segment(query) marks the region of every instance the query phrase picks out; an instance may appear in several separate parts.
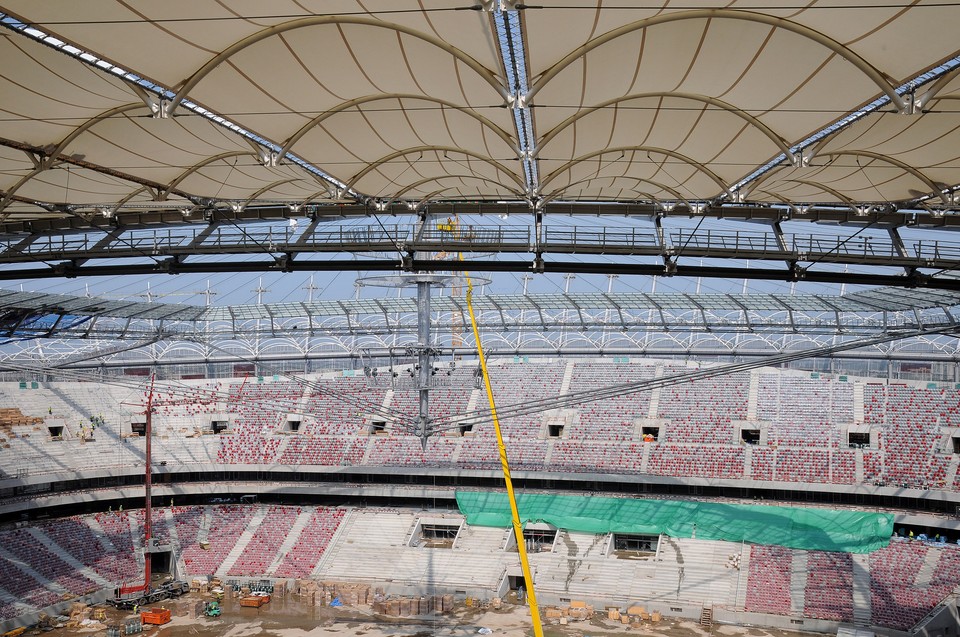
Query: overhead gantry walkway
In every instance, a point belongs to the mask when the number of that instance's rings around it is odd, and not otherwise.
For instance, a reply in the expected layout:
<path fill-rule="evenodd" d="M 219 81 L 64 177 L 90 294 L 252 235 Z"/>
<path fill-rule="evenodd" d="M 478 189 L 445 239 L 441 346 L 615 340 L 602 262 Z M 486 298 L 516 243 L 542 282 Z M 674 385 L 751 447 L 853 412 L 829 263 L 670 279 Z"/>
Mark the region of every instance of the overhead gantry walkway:
<path fill-rule="evenodd" d="M 422 220 L 403 224 L 381 222 L 390 211 L 375 212 L 361 225 L 324 221 L 339 212 L 332 208 L 308 218 L 281 214 L 284 223 L 265 221 L 246 224 L 212 211 L 202 223 L 153 226 L 117 224 L 58 230 L 15 232 L 0 236 L 0 280 L 36 277 L 235 271 L 320 271 L 329 270 L 438 271 L 466 269 L 481 271 L 586 272 L 615 274 L 678 275 L 862 283 L 959 289 L 957 281 L 940 273 L 960 268 L 960 240 L 942 233 L 922 239 L 903 239 L 897 228 L 953 227 L 957 219 L 910 215 L 895 211 L 871 211 L 848 217 L 841 211 L 804 211 L 809 215 L 850 224 L 850 234 L 783 232 L 779 210 L 723 208 L 726 218 L 737 216 L 757 222 L 755 230 L 665 228 L 663 210 L 645 223 L 624 227 L 591 224 L 577 205 L 577 216 L 562 225 L 532 216 L 530 225 L 500 225 L 477 217 L 477 223 L 460 222 L 455 233 L 440 224 Z M 466 264 L 422 259 L 420 255 L 441 252 L 465 254 Z M 827 265 L 875 266 L 890 269 L 840 274 Z M 631 214 L 625 206 L 610 206 L 603 214 Z M 743 259 L 763 263 L 750 268 L 743 267 Z M 716 260 L 706 267 L 695 264 L 705 259 Z M 215 255 L 225 260 L 194 259 Z M 721 214 L 700 208 L 699 214 Z M 686 209 L 687 219 L 698 212 Z"/>

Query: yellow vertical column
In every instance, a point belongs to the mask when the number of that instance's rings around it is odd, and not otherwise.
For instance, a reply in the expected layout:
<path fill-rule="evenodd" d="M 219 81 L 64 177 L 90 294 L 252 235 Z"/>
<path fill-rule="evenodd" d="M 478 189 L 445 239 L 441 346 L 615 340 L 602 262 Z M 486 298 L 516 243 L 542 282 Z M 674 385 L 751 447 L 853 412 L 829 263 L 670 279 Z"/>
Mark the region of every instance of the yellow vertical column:
<path fill-rule="evenodd" d="M 496 435 L 497 442 L 506 488 L 511 509 L 512 520 L 519 553 L 522 571 L 527 587 L 527 598 L 531 615 L 535 637 L 542 637 L 543 633 L 541 620 L 535 594 L 533 579 L 529 565 L 519 513 L 513 488 L 507 455 L 497 415 L 492 387 L 483 351 L 479 332 L 472 304 L 473 288 L 469 273 L 465 272 L 467 283 L 466 301 L 478 355 L 481 366 L 492 419 Z"/>

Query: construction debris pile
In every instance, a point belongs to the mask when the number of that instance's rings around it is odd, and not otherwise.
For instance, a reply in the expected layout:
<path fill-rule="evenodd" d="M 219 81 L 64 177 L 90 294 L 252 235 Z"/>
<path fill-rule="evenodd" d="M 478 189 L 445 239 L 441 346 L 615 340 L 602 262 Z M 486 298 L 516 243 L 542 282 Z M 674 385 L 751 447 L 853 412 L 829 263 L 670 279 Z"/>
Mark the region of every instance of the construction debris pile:
<path fill-rule="evenodd" d="M 582 601 L 572 600 L 568 606 L 558 607 L 548 607 L 544 609 L 544 616 L 546 620 L 562 625 L 566 625 L 571 621 L 582 621 L 591 619 L 596 612 L 594 607 Z M 607 619 L 636 628 L 642 627 L 645 622 L 658 623 L 663 619 L 662 614 L 655 610 L 649 613 L 643 606 L 631 606 L 624 612 L 614 606 L 606 609 Z"/>

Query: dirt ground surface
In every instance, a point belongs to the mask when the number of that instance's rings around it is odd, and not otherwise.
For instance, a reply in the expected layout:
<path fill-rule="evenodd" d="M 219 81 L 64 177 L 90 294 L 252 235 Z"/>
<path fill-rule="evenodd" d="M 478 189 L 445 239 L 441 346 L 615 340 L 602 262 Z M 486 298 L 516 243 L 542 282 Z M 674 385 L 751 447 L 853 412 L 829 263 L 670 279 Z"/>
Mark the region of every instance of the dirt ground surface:
<path fill-rule="evenodd" d="M 494 637 L 527 637 L 533 635 L 528 609 L 524 606 L 506 605 L 499 610 L 472 608 L 459 605 L 455 611 L 441 615 L 401 618 L 374 615 L 368 606 L 336 608 L 301 604 L 294 596 L 277 597 L 260 609 L 243 607 L 234 599 L 225 599 L 222 604 L 222 614 L 220 618 L 190 617 L 197 603 L 211 598 L 192 593 L 182 598 L 153 605 L 149 608 L 165 607 L 171 609 L 172 621 L 162 627 L 144 626 L 144 637 L 317 637 L 329 635 L 356 637 L 404 636 L 413 637 L 464 637 L 481 634 L 479 629 L 488 628 Z M 544 637 L 619 637 L 627 635 L 646 637 L 703 637 L 711 635 L 727 637 L 803 637 L 817 634 L 763 628 L 716 625 L 708 632 L 693 621 L 667 617 L 657 624 L 647 622 L 640 627 L 626 626 L 597 614 L 593 620 L 574 621 L 564 626 L 552 623 L 544 625 Z M 105 635 L 105 625 L 98 624 L 83 628 L 57 628 L 44 632 L 30 630 L 26 634 L 41 634 L 53 637 L 70 637 L 74 635 Z M 136 617 L 131 611 L 119 611 L 108 607 L 106 624 L 120 624 L 123 637 L 123 622 Z"/>

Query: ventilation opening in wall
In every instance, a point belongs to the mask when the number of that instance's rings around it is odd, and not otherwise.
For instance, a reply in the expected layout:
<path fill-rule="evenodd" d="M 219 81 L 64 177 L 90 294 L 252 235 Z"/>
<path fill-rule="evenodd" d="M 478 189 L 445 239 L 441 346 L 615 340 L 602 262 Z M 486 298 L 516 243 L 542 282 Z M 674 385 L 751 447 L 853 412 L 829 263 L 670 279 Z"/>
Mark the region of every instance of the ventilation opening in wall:
<path fill-rule="evenodd" d="M 619 559 L 645 559 L 655 555 L 658 547 L 659 535 L 629 534 L 614 534 L 613 539 L 613 553 Z"/>
<path fill-rule="evenodd" d="M 131 422 L 131 432 L 136 435 L 141 437 L 145 437 L 146 433 L 146 422 Z"/>
<path fill-rule="evenodd" d="M 753 445 L 757 445 L 760 441 L 761 433 L 759 429 L 741 429 L 741 439 L 744 443 Z"/>
<path fill-rule="evenodd" d="M 214 434 L 218 434 L 223 431 L 227 429 L 229 425 L 228 421 L 218 420 L 211 420 L 211 429 Z"/>
<path fill-rule="evenodd" d="M 386 433 L 386 421 L 380 420 L 376 420 L 371 422 L 368 431 L 369 435 L 374 435 Z"/>
<path fill-rule="evenodd" d="M 642 427 L 642 436 L 645 441 L 652 442 L 657 441 L 659 438 L 660 427 L 650 426 Z"/>
<path fill-rule="evenodd" d="M 49 435 L 51 440 L 63 440 L 63 426 L 48 426 Z"/>
<path fill-rule="evenodd" d="M 852 448 L 864 448 L 870 446 L 870 436 L 869 432 L 848 432 L 848 446 Z"/>

